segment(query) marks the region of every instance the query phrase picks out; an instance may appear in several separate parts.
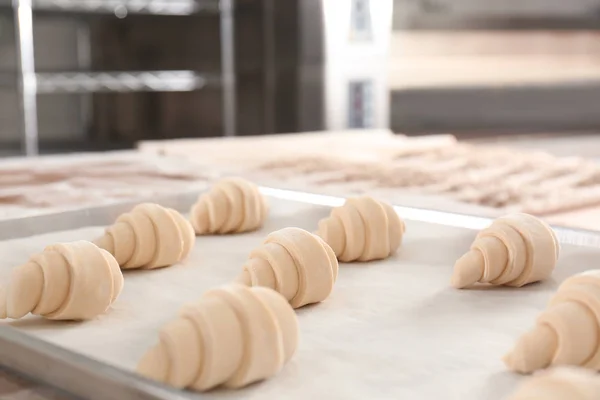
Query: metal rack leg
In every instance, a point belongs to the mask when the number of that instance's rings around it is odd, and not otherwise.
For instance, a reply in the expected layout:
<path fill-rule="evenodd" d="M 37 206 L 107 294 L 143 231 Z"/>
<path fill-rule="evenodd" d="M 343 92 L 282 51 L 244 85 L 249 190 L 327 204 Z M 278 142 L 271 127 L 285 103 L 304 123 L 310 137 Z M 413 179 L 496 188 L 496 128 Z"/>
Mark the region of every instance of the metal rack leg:
<path fill-rule="evenodd" d="M 92 63 L 91 40 L 91 35 L 89 23 L 90 22 L 78 20 L 76 27 L 76 50 L 78 69 L 81 71 L 89 71 Z M 89 93 L 81 93 L 81 101 L 79 106 L 80 128 L 86 140 L 89 139 L 89 128 L 93 110 L 92 105 L 92 95 Z"/>
<path fill-rule="evenodd" d="M 223 122 L 224 136 L 235 136 L 236 132 L 236 84 L 235 61 L 235 39 L 234 10 L 234 0 L 220 0 L 220 23 L 221 45 L 222 90 L 223 106 Z"/>
<path fill-rule="evenodd" d="M 276 49 L 275 42 L 275 0 L 262 0 L 263 10 L 263 43 L 264 47 L 263 52 L 264 84 L 264 134 L 270 134 L 275 133 L 275 87 L 276 85 L 275 78 L 276 73 L 275 68 Z"/>
<path fill-rule="evenodd" d="M 20 119 L 24 150 L 27 156 L 34 156 L 38 154 L 38 131 L 37 108 L 37 90 L 35 70 L 33 32 L 33 19 L 32 4 L 31 0 L 12 0 L 14 15 L 17 58 L 18 93 L 19 101 Z"/>

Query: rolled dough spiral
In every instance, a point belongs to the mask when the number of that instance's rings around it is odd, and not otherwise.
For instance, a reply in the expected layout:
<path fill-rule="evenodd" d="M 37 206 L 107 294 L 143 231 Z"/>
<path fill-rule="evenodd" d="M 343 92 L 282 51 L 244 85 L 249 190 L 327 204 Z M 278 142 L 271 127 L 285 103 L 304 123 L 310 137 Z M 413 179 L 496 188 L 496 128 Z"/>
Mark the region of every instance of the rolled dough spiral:
<path fill-rule="evenodd" d="M 317 234 L 329 244 L 341 262 L 366 261 L 387 258 L 397 250 L 401 243 L 405 228 L 403 221 L 389 204 L 378 201 L 368 196 L 347 199 L 344 205 L 333 209 L 330 216 L 320 221 Z"/>
<path fill-rule="evenodd" d="M 568 365 L 581 366 L 594 370 L 600 370 L 600 270 L 592 270 L 571 277 L 562 283 L 555 295 L 551 300 L 547 309 L 539 316 L 533 329 L 521 336 L 512 350 L 504 358 L 505 363 L 509 369 L 523 373 L 528 373 L 554 365 Z"/>
<path fill-rule="evenodd" d="M 242 178 L 226 178 L 215 184 L 210 191 L 201 195 L 196 203 L 191 208 L 191 219 L 195 232 L 200 235 L 205 234 L 215 234 L 240 233 L 255 230 L 262 226 L 268 215 L 268 204 L 256 185 Z"/>
<path fill-rule="evenodd" d="M 295 313 L 285 299 L 275 291 L 264 287 L 251 288 L 234 284 L 206 292 L 197 303 L 184 307 L 179 318 L 162 327 L 159 343 L 150 349 L 139 362 L 137 370 L 142 375 L 178 388 L 190 388 L 197 391 L 205 391 L 221 385 L 231 388 L 239 388 L 254 382 L 268 378 L 279 372 L 296 351 L 299 331 Z"/>
<path fill-rule="evenodd" d="M 508 400 L 595 400 L 600 399 L 600 377 L 591 371 L 585 369 L 572 367 L 556 367 L 549 370 L 541 372 L 526 380 Z"/>
<path fill-rule="evenodd" d="M 338 274 L 338 262 L 332 249 L 319 237 L 300 228 L 289 227 L 270 233 L 263 244 L 251 252 L 249 259 L 243 267 L 242 275 L 238 278 L 238 282 L 251 286 L 264 286 L 275 290 L 283 295 L 295 309 L 308 304 L 323 301 L 330 295 Z"/>
<path fill-rule="evenodd" d="M 518 287 L 548 278 L 554 270 L 559 254 L 559 246 L 555 233 L 546 223 L 535 217 L 524 213 L 515 213 L 496 219 L 489 227 L 481 231 L 475 239 L 469 251 L 456 261 L 451 283 L 455 288 L 462 288 L 478 282 Z"/>
<path fill-rule="evenodd" d="M 77 241 L 70 243 L 56 244 L 45 248 L 43 252 L 32 256 L 28 262 L 14 269 L 8 286 L 0 294 L 0 318 L 21 318 L 30 313 L 57 320 L 88 320 L 104 313 L 120 294 L 123 286 L 123 275 L 114 257 L 106 251 L 87 241 Z"/>
<path fill-rule="evenodd" d="M 130 212 L 120 215 L 115 223 L 107 229 L 104 235 L 93 242 L 114 255 L 121 268 L 126 269 L 145 268 L 149 269 L 169 266 L 185 259 L 189 254 L 195 241 L 195 237 L 192 226 L 180 213 L 173 209 L 166 208 L 154 203 L 144 203 L 136 206 Z"/>

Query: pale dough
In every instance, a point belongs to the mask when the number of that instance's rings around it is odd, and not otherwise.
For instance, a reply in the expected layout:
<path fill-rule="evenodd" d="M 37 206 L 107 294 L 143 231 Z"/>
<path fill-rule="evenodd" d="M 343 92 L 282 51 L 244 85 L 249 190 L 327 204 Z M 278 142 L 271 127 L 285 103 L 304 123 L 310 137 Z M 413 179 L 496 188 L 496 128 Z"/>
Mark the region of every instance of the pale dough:
<path fill-rule="evenodd" d="M 347 199 L 344 205 L 333 209 L 330 216 L 320 221 L 316 234 L 323 238 L 331 247 L 339 260 L 343 262 L 360 261 L 366 261 L 387 258 L 397 250 L 401 243 L 405 228 L 403 221 L 389 204 L 378 201 L 368 195 Z"/>
<path fill-rule="evenodd" d="M 282 294 L 295 309 L 308 304 L 323 301 L 330 295 L 338 275 L 338 262 L 332 249 L 319 237 L 305 230 L 294 227 L 289 227 L 270 233 L 263 244 L 251 252 L 248 260 L 243 267 L 242 275 L 238 278 L 238 282 L 251 286 L 262 286 L 271 288 Z"/>
<path fill-rule="evenodd" d="M 0 318 L 21 318 L 30 313 L 57 320 L 88 320 L 104 313 L 120 294 L 123 286 L 123 277 L 117 262 L 111 254 L 90 242 L 84 241 L 69 242 L 46 247 L 42 253 L 32 256 L 27 263 L 13 269 L 9 285 L 0 292 Z"/>
<path fill-rule="evenodd" d="M 507 367 L 518 372 L 527 373 L 553 365 L 570 365 L 581 366 L 594 370 L 600 370 L 600 270 L 591 270 L 571 277 L 562 283 L 555 295 L 551 300 L 547 309 L 539 316 L 533 329 L 520 337 L 512 351 L 503 358 Z"/>
<path fill-rule="evenodd" d="M 226 178 L 215 184 L 210 191 L 201 195 L 191 210 L 191 219 L 195 232 L 200 235 L 205 234 L 215 234 L 238 233 L 256 230 L 262 226 L 268 215 L 268 204 L 256 185 L 242 178 Z"/>
<path fill-rule="evenodd" d="M 538 373 L 524 382 L 508 400 L 596 400 L 600 399 L 600 377 L 595 373 L 585 369 L 573 367 L 556 367 L 552 369 Z"/>
<path fill-rule="evenodd" d="M 548 278 L 554 270 L 559 254 L 559 245 L 555 234 L 551 227 L 541 220 L 528 214 L 516 213 L 496 219 L 489 227 L 481 231 L 475 239 L 469 251 L 456 261 L 451 282 L 454 287 L 461 288 L 477 283 L 488 283 L 494 285 L 504 285 L 518 287 Z"/>
<path fill-rule="evenodd" d="M 195 242 L 195 236 L 192 226 L 180 213 L 173 209 L 163 207 L 157 204 L 149 203 L 144 203 L 136 206 L 130 212 L 120 215 L 115 223 L 107 229 L 104 235 L 93 242 L 100 247 L 105 249 L 115 256 L 122 269 L 146 268 L 150 269 L 169 266 L 184 260 L 189 254 Z"/>
<path fill-rule="evenodd" d="M 299 333 L 296 315 L 286 299 L 273 290 L 262 287 L 251 288 L 241 285 L 235 284 L 207 291 L 199 301 L 183 308 L 179 317 L 162 328 L 158 344 L 151 348 L 138 363 L 138 372 L 147 377 L 178 388 L 188 388 L 198 391 L 205 391 L 221 385 L 232 388 L 239 388 L 254 382 L 268 378 L 279 372 L 296 351 Z"/>

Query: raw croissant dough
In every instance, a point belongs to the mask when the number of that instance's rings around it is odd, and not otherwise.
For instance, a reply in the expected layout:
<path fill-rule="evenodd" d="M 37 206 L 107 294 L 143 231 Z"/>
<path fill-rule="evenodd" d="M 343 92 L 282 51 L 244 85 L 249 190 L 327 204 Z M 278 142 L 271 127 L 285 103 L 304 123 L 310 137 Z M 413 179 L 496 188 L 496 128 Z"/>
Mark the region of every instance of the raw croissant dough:
<path fill-rule="evenodd" d="M 333 209 L 330 216 L 320 221 L 318 230 L 316 234 L 323 238 L 331 247 L 339 260 L 343 262 L 357 261 L 366 261 L 386 258 L 395 252 L 400 245 L 405 231 L 405 225 L 398 215 L 390 205 L 367 196 L 348 198 L 344 205 Z"/>
<path fill-rule="evenodd" d="M 103 236 L 95 240 L 94 243 L 113 254 L 122 269 L 146 268 L 150 269 L 169 266 L 185 259 L 189 254 L 195 241 L 193 229 L 189 222 L 176 210 L 163 207 L 157 204 L 145 203 L 136 206 L 128 213 L 122 214 L 112 226 L 108 228 Z"/>
<path fill-rule="evenodd" d="M 185 306 L 178 318 L 164 326 L 160 333 L 160 342 L 145 354 L 138 365 L 138 372 L 143 375 L 178 388 L 190 388 L 200 392 L 221 385 L 232 388 L 239 388 L 254 382 L 271 377 L 280 371 L 296 351 L 298 340 L 298 324 L 294 311 L 283 297 L 273 290 L 262 287 L 251 288 L 235 284 L 208 291 L 197 303 Z"/>
<path fill-rule="evenodd" d="M 581 366 L 594 370 L 600 370 L 600 270 L 592 270 L 573 276 L 562 283 L 546 310 L 539 316 L 533 329 L 521 336 L 512 350 L 504 359 L 507 366 L 512 370 L 523 373 L 527 373 L 553 365 L 572 365 Z"/>
<path fill-rule="evenodd" d="M 455 288 L 462 288 L 478 282 L 519 287 L 527 284 L 545 279 L 551 275 L 555 267 L 559 254 L 559 245 L 554 231 L 544 222 L 528 214 L 517 213 L 498 218 L 490 226 L 479 233 L 468 252 L 456 261 L 451 283 Z"/>
<path fill-rule="evenodd" d="M 21 318 L 30 313 L 57 320 L 84 320 L 91 319 L 104 312 L 117 298 L 123 288 L 123 275 L 114 257 L 106 251 L 87 241 L 78 241 L 70 243 L 58 244 L 46 247 L 42 253 L 32 256 L 28 262 L 13 269 L 9 286 L 0 293 L 0 318 Z"/>
<path fill-rule="evenodd" d="M 268 207 L 266 200 L 256 185 L 242 178 L 228 178 L 222 180 L 214 185 L 209 192 L 201 195 L 196 203 L 191 208 L 191 219 L 195 232 L 199 234 L 216 233 L 220 234 L 245 232 L 255 230 L 262 226 L 267 217 Z"/>
<path fill-rule="evenodd" d="M 338 262 L 332 249 L 319 237 L 300 228 L 290 227 L 270 233 L 263 244 L 251 252 L 249 259 L 244 266 L 242 275 L 238 278 L 238 282 L 252 286 L 263 286 L 271 288 L 282 294 L 291 304 L 295 308 L 325 300 L 329 295 L 337 278 L 338 270 Z"/>
<path fill-rule="evenodd" d="M 535 375 L 520 386 L 516 392 L 507 400 L 596 400 L 600 399 L 600 377 L 591 371 L 585 369 L 572 367 L 557 367 L 550 370 L 544 371 Z"/>

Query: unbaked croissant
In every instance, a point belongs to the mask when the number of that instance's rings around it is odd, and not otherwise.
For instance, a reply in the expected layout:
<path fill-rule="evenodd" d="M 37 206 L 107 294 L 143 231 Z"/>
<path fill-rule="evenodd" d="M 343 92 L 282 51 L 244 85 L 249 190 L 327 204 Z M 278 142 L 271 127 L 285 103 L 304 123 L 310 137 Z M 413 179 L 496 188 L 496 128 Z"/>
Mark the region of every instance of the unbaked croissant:
<path fill-rule="evenodd" d="M 70 243 L 56 244 L 45 248 L 43 252 L 32 256 L 29 261 L 13 270 L 9 284 L 0 295 L 0 318 L 21 318 L 30 313 L 57 320 L 84 320 L 91 319 L 105 312 L 121 292 L 123 285 L 123 275 L 114 257 L 106 251 L 87 241 L 77 241 Z"/>
<path fill-rule="evenodd" d="M 469 251 L 456 261 L 451 282 L 454 287 L 462 288 L 478 282 L 483 283 L 520 287 L 527 284 L 545 279 L 551 275 L 555 267 L 559 254 L 559 245 L 554 231 L 543 221 L 533 216 L 522 213 L 515 213 L 496 219 L 489 227 L 481 231 L 475 239 Z"/>
<path fill-rule="evenodd" d="M 320 221 L 317 234 L 329 244 L 341 262 L 366 261 L 387 258 L 397 250 L 401 243 L 405 228 L 403 221 L 389 204 L 378 201 L 368 196 L 347 199 L 344 205 L 333 209 L 330 216 Z"/>
<path fill-rule="evenodd" d="M 209 291 L 196 303 L 184 307 L 179 317 L 162 328 L 159 343 L 150 349 L 139 362 L 137 370 L 142 375 L 178 388 L 190 388 L 197 391 L 205 391 L 221 385 L 232 388 L 239 388 L 254 382 L 268 378 L 279 372 L 296 351 L 299 331 L 295 313 L 283 297 L 271 289 L 260 287 L 252 288 L 235 284 Z"/>
<path fill-rule="evenodd" d="M 243 267 L 242 275 L 238 278 L 238 282 L 252 286 L 263 286 L 271 288 L 282 294 L 291 304 L 295 308 L 325 300 L 331 293 L 338 274 L 338 262 L 332 249 L 319 237 L 300 228 L 289 227 L 270 233 L 263 244 L 251 252 L 248 260 Z"/>
<path fill-rule="evenodd" d="M 195 232 L 200 235 L 216 233 L 220 234 L 245 232 L 255 230 L 262 226 L 267 217 L 268 207 L 266 200 L 256 185 L 242 178 L 226 178 L 215 184 L 210 191 L 201 195 L 191 210 L 191 219 Z"/>
<path fill-rule="evenodd" d="M 106 230 L 105 234 L 94 241 L 97 245 L 113 254 L 122 269 L 145 268 L 149 269 L 169 266 L 185 259 L 189 254 L 195 241 L 195 236 L 191 225 L 180 213 L 173 209 L 163 207 L 157 204 L 149 203 L 144 203 L 136 206 L 130 212 L 120 215 L 115 223 Z"/>
<path fill-rule="evenodd" d="M 526 380 L 508 400 L 596 400 L 600 399 L 600 377 L 595 373 L 587 369 L 572 367 L 556 367 L 549 370 L 541 372 Z"/>
<path fill-rule="evenodd" d="M 550 302 L 548 307 L 538 318 L 534 328 L 520 337 L 511 352 L 504 357 L 505 364 L 512 370 L 523 373 L 527 373 L 553 365 L 570 365 L 581 366 L 594 370 L 600 370 L 600 270 L 592 270 L 571 277 L 562 283 L 557 292 Z"/>

